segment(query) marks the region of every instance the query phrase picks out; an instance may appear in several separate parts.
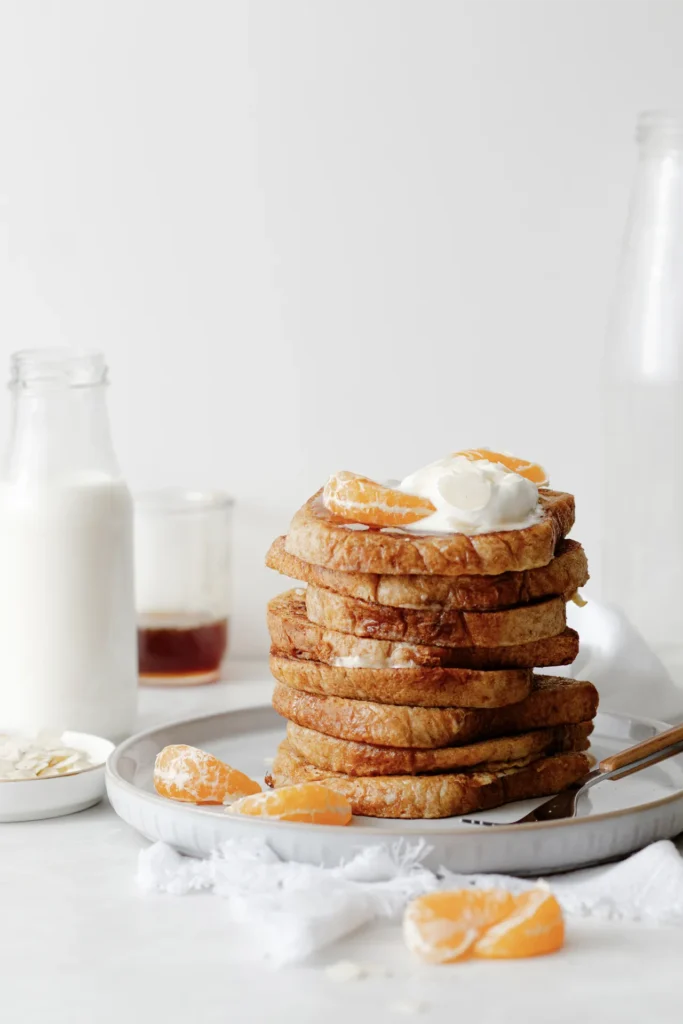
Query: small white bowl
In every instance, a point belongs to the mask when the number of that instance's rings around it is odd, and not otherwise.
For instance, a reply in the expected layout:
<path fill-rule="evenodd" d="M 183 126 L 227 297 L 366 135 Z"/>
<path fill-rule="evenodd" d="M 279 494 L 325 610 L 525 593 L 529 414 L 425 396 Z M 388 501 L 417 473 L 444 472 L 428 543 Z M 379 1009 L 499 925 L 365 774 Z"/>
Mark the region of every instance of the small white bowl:
<path fill-rule="evenodd" d="M 105 761 L 116 745 L 101 737 L 83 733 L 66 731 L 62 734 L 63 744 L 85 752 L 93 762 L 92 766 L 70 774 L 45 778 L 12 780 L 0 779 L 0 822 L 16 822 L 42 819 L 70 814 L 93 806 L 102 799 L 105 789 Z"/>

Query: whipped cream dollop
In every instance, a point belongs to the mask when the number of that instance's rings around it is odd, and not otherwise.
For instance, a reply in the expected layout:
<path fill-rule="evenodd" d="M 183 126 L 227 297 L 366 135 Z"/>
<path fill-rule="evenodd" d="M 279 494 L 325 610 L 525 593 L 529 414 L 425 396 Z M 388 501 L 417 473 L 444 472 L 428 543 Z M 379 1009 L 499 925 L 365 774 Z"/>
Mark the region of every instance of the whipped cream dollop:
<path fill-rule="evenodd" d="M 434 513 L 412 524 L 402 526 L 402 530 L 413 533 L 460 533 L 472 535 L 526 528 L 541 518 L 538 487 L 531 481 L 500 464 L 483 460 L 471 460 L 464 456 L 455 455 L 443 458 L 407 476 L 396 488 L 405 493 L 429 499 L 436 509 Z"/>

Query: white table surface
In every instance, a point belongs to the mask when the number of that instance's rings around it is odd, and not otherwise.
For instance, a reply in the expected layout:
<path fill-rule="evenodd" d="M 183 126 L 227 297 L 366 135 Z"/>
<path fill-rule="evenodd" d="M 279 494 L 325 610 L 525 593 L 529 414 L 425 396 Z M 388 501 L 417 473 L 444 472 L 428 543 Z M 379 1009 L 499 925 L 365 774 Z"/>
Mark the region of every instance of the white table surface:
<path fill-rule="evenodd" d="M 137 852 L 148 842 L 119 820 L 106 802 L 80 814 L 48 821 L 0 825 L 0 1022 L 57 1024 L 233 1024 L 267 1021 L 325 1024 L 360 1024 L 402 1020 L 482 1024 L 586 1024 L 645 1020 L 679 1024 L 683 1019 L 683 929 L 570 922 L 566 949 L 556 956 L 523 961 L 466 963 L 442 967 L 420 966 L 404 948 L 398 927 L 386 925 L 361 931 L 304 966 L 276 970 L 246 960 L 238 936 L 227 921 L 221 900 L 205 894 L 183 897 L 140 894 L 135 882 Z M 140 728 L 193 715 L 263 703 L 269 699 L 271 685 L 263 665 L 232 665 L 231 681 L 211 687 L 140 691 Z M 391 975 L 341 983 L 329 979 L 323 967 L 342 959 L 387 967 Z"/>

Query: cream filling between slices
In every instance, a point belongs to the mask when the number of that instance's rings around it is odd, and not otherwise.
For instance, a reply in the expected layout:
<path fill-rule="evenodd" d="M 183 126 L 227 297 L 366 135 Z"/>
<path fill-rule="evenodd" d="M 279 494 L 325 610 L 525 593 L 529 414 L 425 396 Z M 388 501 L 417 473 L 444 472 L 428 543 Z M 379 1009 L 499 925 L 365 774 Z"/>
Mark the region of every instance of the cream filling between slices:
<path fill-rule="evenodd" d="M 329 664 L 333 667 L 382 669 L 387 668 L 395 668 L 395 669 L 419 667 L 417 663 L 405 658 L 405 656 L 391 654 L 389 657 L 371 657 L 367 655 L 339 656 L 330 660 Z M 401 656 L 403 660 L 398 660 Z"/>

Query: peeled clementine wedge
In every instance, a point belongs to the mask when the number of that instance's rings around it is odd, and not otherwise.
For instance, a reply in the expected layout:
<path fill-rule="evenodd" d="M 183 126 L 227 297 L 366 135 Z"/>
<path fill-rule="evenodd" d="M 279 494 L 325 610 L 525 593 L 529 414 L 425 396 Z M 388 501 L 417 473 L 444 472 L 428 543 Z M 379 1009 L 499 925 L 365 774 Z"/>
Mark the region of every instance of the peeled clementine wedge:
<path fill-rule="evenodd" d="M 560 949 L 564 941 L 564 924 L 561 909 L 554 896 L 542 889 L 534 889 L 516 896 L 502 890 L 477 890 L 465 889 L 448 892 L 434 892 L 413 900 L 406 909 L 403 924 L 405 941 L 409 948 L 428 963 L 447 963 L 470 956 L 493 958 L 518 958 L 547 954 Z"/>
<path fill-rule="evenodd" d="M 360 475 L 344 471 L 331 475 L 324 488 L 323 501 L 326 508 L 335 515 L 353 522 L 377 527 L 400 526 L 417 522 L 436 511 L 434 505 L 427 499 L 404 493 L 382 485 Z"/>
<path fill-rule="evenodd" d="M 311 782 L 288 786 L 246 797 L 234 803 L 231 807 L 231 812 L 279 820 L 330 825 L 346 825 L 351 821 L 352 815 L 351 805 L 345 797 L 326 786 L 316 782 Z"/>
<path fill-rule="evenodd" d="M 514 911 L 515 901 L 511 894 L 502 890 L 481 891 L 464 890 L 432 892 L 414 900 L 406 907 L 403 923 L 404 938 L 409 948 L 427 962 L 436 963 L 448 963 L 468 955 L 474 945 L 485 930 L 503 919 Z"/>
<path fill-rule="evenodd" d="M 535 889 L 515 897 L 516 908 L 514 912 L 488 929 L 474 945 L 473 954 L 478 957 L 497 958 L 515 958 L 542 955 L 557 951 L 564 943 L 564 923 L 561 908 L 553 895 L 543 889 Z"/>
<path fill-rule="evenodd" d="M 540 486 L 548 484 L 548 476 L 545 470 L 539 464 L 530 462 L 508 454 L 495 452 L 485 448 L 457 451 L 454 456 L 461 456 L 473 461 L 485 460 L 491 462 L 500 464 Z"/>
<path fill-rule="evenodd" d="M 241 772 L 231 767 L 212 755 L 200 749 L 185 745 L 172 745 L 164 748 L 156 757 L 153 778 L 155 789 L 161 795 L 171 799 L 199 804 L 221 804 L 232 799 L 260 793 L 262 786 Z"/>

